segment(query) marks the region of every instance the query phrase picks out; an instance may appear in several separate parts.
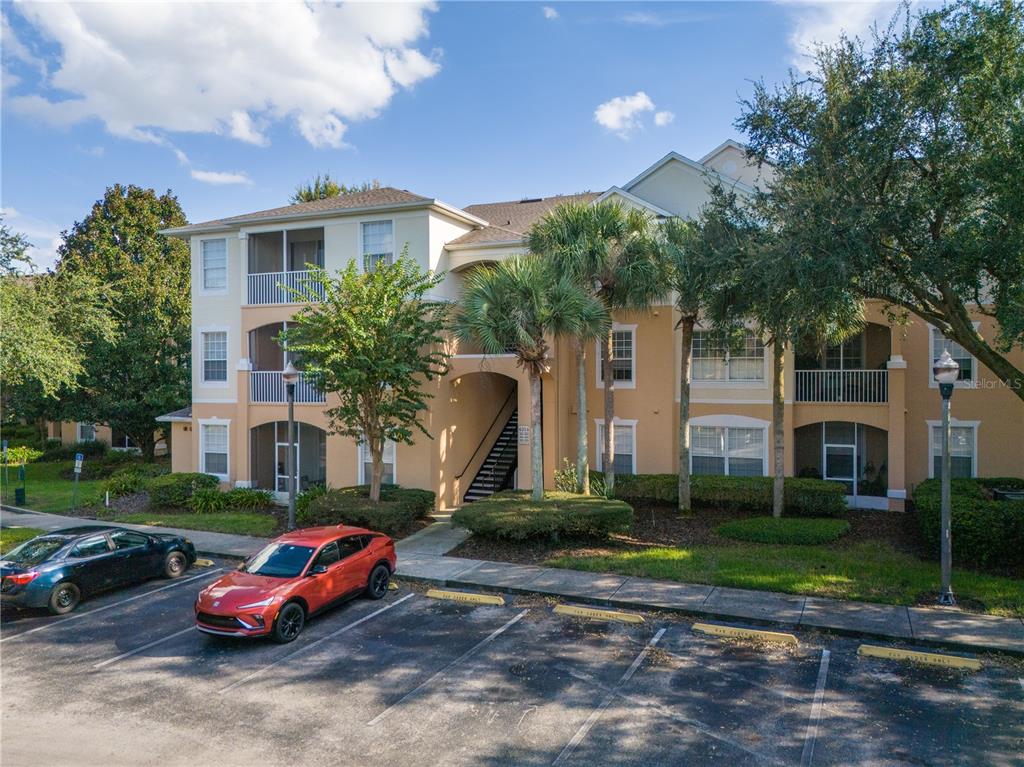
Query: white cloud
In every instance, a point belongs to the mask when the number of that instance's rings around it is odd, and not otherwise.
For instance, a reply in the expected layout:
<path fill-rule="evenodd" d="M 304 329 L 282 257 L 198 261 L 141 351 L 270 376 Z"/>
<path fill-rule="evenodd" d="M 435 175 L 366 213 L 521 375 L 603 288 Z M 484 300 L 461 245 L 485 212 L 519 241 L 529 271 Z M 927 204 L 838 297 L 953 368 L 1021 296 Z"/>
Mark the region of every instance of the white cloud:
<path fill-rule="evenodd" d="M 666 110 L 657 112 L 654 117 L 654 122 L 657 127 L 665 127 L 674 121 L 675 117 L 674 113 Z"/>
<path fill-rule="evenodd" d="M 245 173 L 235 172 L 226 172 L 206 171 L 194 169 L 190 169 L 190 174 L 192 178 L 201 182 L 216 185 L 251 184 L 251 180 Z"/>
<path fill-rule="evenodd" d="M 559 18 L 559 13 L 555 8 L 548 6 L 543 6 L 542 11 L 545 19 L 550 20 L 554 20 Z"/>
<path fill-rule="evenodd" d="M 643 113 L 655 110 L 655 105 L 648 95 L 644 91 L 639 91 L 633 95 L 616 97 L 599 105 L 594 112 L 594 119 L 600 125 L 624 139 L 628 139 L 630 135 L 641 127 L 640 117 Z"/>
<path fill-rule="evenodd" d="M 376 117 L 387 106 L 399 88 L 409 88 L 439 71 L 438 50 L 426 55 L 416 45 L 428 32 L 428 16 L 436 7 L 433 2 L 339 4 L 310 0 L 306 2 L 244 3 L 210 2 L 118 3 L 24 3 L 12 7 L 43 39 L 56 44 L 58 52 L 45 86 L 71 95 L 59 99 L 37 93 L 8 97 L 11 108 L 62 126 L 95 117 L 114 135 L 160 144 L 167 133 L 214 133 L 261 146 L 267 143 L 265 131 L 275 121 L 289 120 L 313 146 L 341 147 L 347 124 Z"/>
<path fill-rule="evenodd" d="M 1 209 L 5 222 L 12 230 L 24 234 L 32 245 L 28 253 L 37 271 L 44 271 L 53 267 L 57 260 L 57 250 L 61 243 L 60 228 L 53 223 L 25 214 L 13 207 L 8 206 Z"/>
<path fill-rule="evenodd" d="M 892 17 L 899 4 L 888 0 L 862 0 L 858 2 L 849 2 L 845 0 L 820 0 L 813 2 L 798 0 L 794 2 L 785 1 L 793 26 L 789 39 L 792 57 L 791 64 L 799 69 L 807 69 L 812 63 L 811 57 L 818 45 L 836 43 L 844 31 L 847 36 L 865 38 L 874 24 L 884 27 Z"/>

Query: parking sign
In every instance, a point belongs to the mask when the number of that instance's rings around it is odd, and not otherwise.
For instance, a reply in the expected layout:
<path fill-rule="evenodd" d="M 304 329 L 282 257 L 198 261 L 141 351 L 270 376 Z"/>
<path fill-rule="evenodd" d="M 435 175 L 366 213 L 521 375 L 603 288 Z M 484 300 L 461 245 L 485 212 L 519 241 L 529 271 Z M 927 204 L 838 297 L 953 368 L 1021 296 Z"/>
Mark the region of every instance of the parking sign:
<path fill-rule="evenodd" d="M 82 453 L 75 453 L 75 462 L 74 471 L 77 475 L 81 473 L 84 456 Z"/>

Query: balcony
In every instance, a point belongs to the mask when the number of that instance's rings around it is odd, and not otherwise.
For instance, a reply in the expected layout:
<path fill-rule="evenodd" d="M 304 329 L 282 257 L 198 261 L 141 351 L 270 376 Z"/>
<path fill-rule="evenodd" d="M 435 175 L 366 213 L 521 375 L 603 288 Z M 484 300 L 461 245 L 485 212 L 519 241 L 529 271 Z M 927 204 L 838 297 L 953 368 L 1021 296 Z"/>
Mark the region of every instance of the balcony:
<path fill-rule="evenodd" d="M 307 288 L 310 271 L 298 271 L 270 272 L 249 274 L 247 278 L 247 304 L 254 305 L 297 303 L 297 299 L 293 291 Z M 316 294 L 320 301 L 324 298 L 322 285 L 316 284 Z"/>
<path fill-rule="evenodd" d="M 287 402 L 286 389 L 282 371 L 250 371 L 250 402 L 254 404 L 274 404 Z M 321 404 L 325 402 L 325 395 L 316 389 L 311 381 L 303 373 L 295 387 L 295 403 L 300 404 Z"/>
<path fill-rule="evenodd" d="M 796 402 L 811 403 L 886 403 L 888 399 L 888 370 L 842 369 L 844 370 L 796 370 Z"/>

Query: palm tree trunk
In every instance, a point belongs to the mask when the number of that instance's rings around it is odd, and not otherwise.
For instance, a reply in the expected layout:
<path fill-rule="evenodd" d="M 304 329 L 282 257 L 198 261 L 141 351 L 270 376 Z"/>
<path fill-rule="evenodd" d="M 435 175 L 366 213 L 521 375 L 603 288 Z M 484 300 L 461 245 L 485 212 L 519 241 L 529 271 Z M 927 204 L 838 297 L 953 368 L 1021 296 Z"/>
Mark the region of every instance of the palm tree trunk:
<path fill-rule="evenodd" d="M 542 500 L 544 496 L 543 471 L 543 456 L 541 410 L 541 381 L 539 375 L 531 373 L 529 378 L 530 390 L 531 450 L 532 499 L 536 501 Z"/>
<path fill-rule="evenodd" d="M 695 317 L 691 316 L 684 316 L 681 321 L 680 403 L 678 431 L 678 508 L 680 512 L 688 512 L 691 508 L 690 454 L 690 431 L 689 427 L 690 409 L 690 359 Z"/>
<path fill-rule="evenodd" d="M 604 395 L 604 424 L 603 469 L 606 493 L 610 496 L 614 495 L 615 478 L 614 459 L 614 377 L 612 369 L 613 355 L 613 330 L 609 329 L 605 338 L 602 352 Z"/>
<path fill-rule="evenodd" d="M 586 385 L 585 372 L 586 364 L 585 345 L 583 341 L 577 338 L 576 343 L 577 371 L 577 460 L 577 490 L 584 495 L 590 495 L 589 477 L 587 428 Z"/>
<path fill-rule="evenodd" d="M 784 349 L 783 341 L 777 336 L 773 343 L 772 417 L 774 450 L 774 473 L 772 513 L 775 518 L 780 518 L 783 512 L 784 500 L 784 450 L 785 442 L 783 384 Z"/>

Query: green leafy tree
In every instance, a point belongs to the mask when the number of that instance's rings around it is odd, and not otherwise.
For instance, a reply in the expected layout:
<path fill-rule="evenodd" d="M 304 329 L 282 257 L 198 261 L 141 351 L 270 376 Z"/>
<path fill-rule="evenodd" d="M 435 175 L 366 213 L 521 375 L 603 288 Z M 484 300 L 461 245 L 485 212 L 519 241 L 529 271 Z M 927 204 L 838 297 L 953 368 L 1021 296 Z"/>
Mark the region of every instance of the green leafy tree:
<path fill-rule="evenodd" d="M 0 213 L 0 275 L 8 275 L 21 273 L 25 271 L 31 271 L 33 266 L 28 250 L 32 245 L 24 234 L 12 230 L 4 221 L 4 217 Z"/>
<path fill-rule="evenodd" d="M 540 501 L 544 494 L 541 406 L 541 377 L 548 369 L 550 361 L 550 339 L 556 336 L 593 337 L 609 326 L 608 315 L 601 303 L 581 289 L 569 275 L 559 273 L 551 262 L 535 256 L 504 260 L 494 267 L 482 267 L 466 275 L 461 305 L 454 324 L 456 332 L 461 338 L 479 343 L 487 354 L 502 354 L 511 349 L 518 365 L 526 371 L 530 384 L 531 463 L 532 497 Z"/>
<path fill-rule="evenodd" d="M 291 203 L 295 204 L 364 192 L 380 188 L 381 184 L 379 180 L 373 180 L 351 185 L 339 184 L 326 173 L 322 176 L 318 173 L 314 179 L 298 186 L 290 199 Z"/>
<path fill-rule="evenodd" d="M 425 385 L 448 372 L 447 354 L 444 350 L 447 305 L 429 300 L 428 295 L 444 276 L 423 273 L 405 250 L 396 262 L 362 274 L 354 261 L 334 277 L 321 268 L 311 269 L 309 280 L 295 295 L 305 304 L 292 318 L 282 338 L 319 389 L 337 396 L 339 404 L 327 409 L 331 432 L 366 442 L 372 458 L 370 500 L 379 501 L 383 469 L 383 453 L 386 440 L 412 445 L 416 430 L 429 438 L 421 419 L 431 397 Z"/>
<path fill-rule="evenodd" d="M 813 254 L 813 263 L 803 273 L 808 291 L 839 282 L 863 296 L 888 302 L 896 317 L 916 315 L 959 343 L 1024 400 L 1024 373 L 1006 354 L 1024 343 L 1024 45 L 1024 5 L 1008 0 L 990 3 L 961 0 L 947 6 L 897 18 L 868 44 L 846 38 L 817 52 L 815 71 L 805 79 L 793 79 L 774 89 L 758 84 L 737 125 L 748 132 L 754 158 L 773 162 L 780 174 L 770 193 L 787 238 L 799 254 Z M 971 322 L 975 312 L 996 319 L 999 335 L 991 341 L 982 337 Z"/>
<path fill-rule="evenodd" d="M 188 243 L 159 234 L 162 229 L 188 224 L 177 200 L 170 192 L 158 196 L 153 190 L 133 186 L 112 185 L 84 219 L 67 232 L 59 249 L 58 276 L 65 279 L 88 277 L 98 282 L 111 295 L 111 314 L 118 334 L 113 339 L 94 332 L 88 335 L 89 350 L 77 390 L 67 401 L 76 420 L 107 424 L 127 434 L 150 460 L 155 451 L 156 416 L 181 407 L 191 401 L 190 253 Z"/>
<path fill-rule="evenodd" d="M 530 251 L 542 256 L 580 288 L 601 302 L 610 317 L 616 312 L 646 310 L 652 301 L 665 292 L 664 271 L 654 243 L 652 221 L 642 212 L 610 201 L 593 204 L 567 203 L 558 207 L 535 224 L 527 237 Z M 613 494 L 615 481 L 614 460 L 614 396 L 612 327 L 610 323 L 603 330 L 601 349 L 601 370 L 606 371 L 604 385 L 604 440 L 602 461 L 607 492 Z M 577 371 L 579 394 L 578 430 L 583 438 L 578 440 L 578 479 L 581 490 L 587 491 L 586 401 L 585 388 L 582 384 L 585 368 L 584 351 L 587 335 L 576 334 Z"/>

